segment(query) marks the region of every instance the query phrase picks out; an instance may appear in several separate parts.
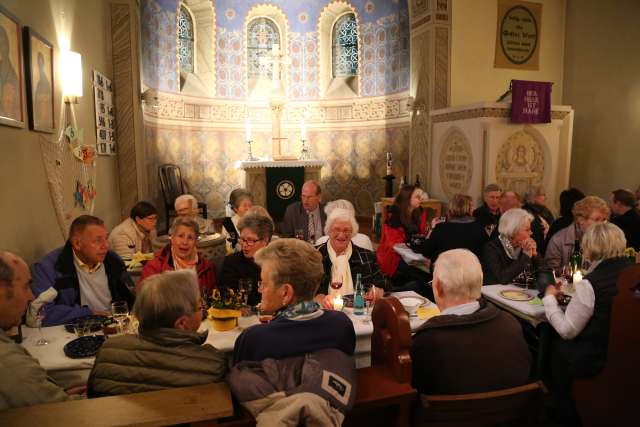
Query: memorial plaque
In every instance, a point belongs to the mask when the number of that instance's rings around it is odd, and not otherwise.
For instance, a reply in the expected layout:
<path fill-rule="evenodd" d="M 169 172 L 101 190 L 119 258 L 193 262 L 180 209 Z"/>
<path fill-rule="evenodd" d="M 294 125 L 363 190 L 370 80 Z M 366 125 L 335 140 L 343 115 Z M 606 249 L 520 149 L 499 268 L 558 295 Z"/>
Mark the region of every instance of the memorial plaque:
<path fill-rule="evenodd" d="M 494 67 L 499 68 L 508 68 L 534 70 L 539 70 L 539 47 L 542 11 L 542 4 L 538 3 L 508 0 L 500 0 L 498 6 L 498 14 L 497 31 Z"/>
<path fill-rule="evenodd" d="M 471 180 L 473 173 L 473 156 L 469 142 L 463 133 L 457 129 L 453 129 L 446 137 L 440 152 L 440 179 L 443 190 L 450 199 L 456 193 L 468 194 Z"/>

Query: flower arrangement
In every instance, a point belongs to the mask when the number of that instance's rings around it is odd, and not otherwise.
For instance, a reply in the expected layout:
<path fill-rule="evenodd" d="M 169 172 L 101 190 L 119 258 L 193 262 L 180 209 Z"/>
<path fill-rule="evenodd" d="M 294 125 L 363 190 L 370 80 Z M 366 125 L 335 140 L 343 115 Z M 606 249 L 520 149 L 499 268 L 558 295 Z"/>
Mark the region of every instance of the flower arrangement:
<path fill-rule="evenodd" d="M 230 288 L 225 288 L 222 293 L 219 289 L 214 289 L 211 296 L 210 307 L 208 310 L 208 319 L 212 321 L 214 329 L 218 331 L 227 331 L 237 327 L 237 318 L 241 316 L 240 308 L 244 305 L 245 297 L 245 290 L 236 291 Z"/>
<path fill-rule="evenodd" d="M 637 253 L 633 247 L 629 247 L 625 249 L 625 256 L 634 260 L 636 259 Z"/>

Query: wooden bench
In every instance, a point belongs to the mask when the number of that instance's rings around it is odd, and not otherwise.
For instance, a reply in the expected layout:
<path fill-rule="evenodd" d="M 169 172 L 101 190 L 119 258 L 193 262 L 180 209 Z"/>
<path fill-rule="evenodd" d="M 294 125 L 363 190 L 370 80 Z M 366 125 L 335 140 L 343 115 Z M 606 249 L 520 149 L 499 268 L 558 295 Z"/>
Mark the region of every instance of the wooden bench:
<path fill-rule="evenodd" d="M 230 391 L 226 383 L 216 383 L 203 385 L 124 395 L 47 404 L 7 410 L 0 413 L 0 425 L 4 427 L 31 425 L 42 427 L 63 425 L 67 427 L 135 426 L 161 426 L 224 418 L 233 416 L 233 406 Z"/>

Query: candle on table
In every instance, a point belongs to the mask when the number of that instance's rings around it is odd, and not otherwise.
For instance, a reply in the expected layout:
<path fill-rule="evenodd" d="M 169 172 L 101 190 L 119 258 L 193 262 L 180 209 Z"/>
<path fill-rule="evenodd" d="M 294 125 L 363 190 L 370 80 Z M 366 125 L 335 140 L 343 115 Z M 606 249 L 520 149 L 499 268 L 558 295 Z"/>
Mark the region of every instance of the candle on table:
<path fill-rule="evenodd" d="M 573 273 L 573 284 L 575 284 L 581 281 L 583 278 L 581 271 L 575 271 L 577 272 Z"/>
<path fill-rule="evenodd" d="M 248 117 L 245 121 L 245 137 L 246 141 L 248 141 L 252 140 L 252 135 L 251 122 L 249 118 Z"/>
<path fill-rule="evenodd" d="M 334 310 L 338 311 L 342 311 L 344 304 L 344 302 L 340 295 L 339 295 L 334 299 L 333 304 Z"/>

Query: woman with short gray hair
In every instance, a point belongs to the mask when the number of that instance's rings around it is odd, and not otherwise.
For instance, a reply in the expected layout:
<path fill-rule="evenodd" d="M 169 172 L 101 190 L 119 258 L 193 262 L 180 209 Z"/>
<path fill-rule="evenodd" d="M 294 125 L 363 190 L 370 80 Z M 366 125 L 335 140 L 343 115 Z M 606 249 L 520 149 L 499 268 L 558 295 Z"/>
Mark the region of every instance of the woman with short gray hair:
<path fill-rule="evenodd" d="M 258 304 L 260 300 L 260 296 L 258 292 L 258 283 L 260 279 L 260 267 L 254 262 L 254 256 L 258 250 L 268 245 L 271 240 L 274 230 L 274 224 L 270 217 L 254 214 L 248 214 L 241 218 L 238 224 L 239 234 L 239 243 L 242 251 L 225 256 L 220 278 L 220 282 L 223 287 L 238 290 L 243 287 L 247 293 L 247 304 L 251 306 Z"/>
<path fill-rule="evenodd" d="M 344 199 L 340 199 L 331 201 L 326 204 L 324 210 L 328 218 L 334 209 L 339 209 L 347 211 L 352 215 L 355 225 L 354 230 L 354 234 L 351 239 L 354 244 L 362 248 L 373 251 L 373 246 L 370 238 L 366 235 L 358 232 L 358 225 L 355 216 L 355 210 L 352 203 L 350 201 Z M 325 235 L 316 240 L 315 245 L 318 246 L 328 241 L 329 240 L 327 223 L 324 229 Z"/>
<path fill-rule="evenodd" d="M 279 359 L 331 348 L 340 350 L 348 355 L 353 355 L 355 347 L 355 332 L 351 321 L 343 312 L 330 310 L 324 311 L 313 299 L 324 275 L 322 256 L 308 243 L 300 240 L 284 238 L 276 240 L 256 253 L 256 262 L 261 268 L 261 281 L 259 290 L 261 295 L 260 311 L 274 316 L 268 324 L 257 325 L 244 330 L 236 341 L 234 349 L 234 364 L 244 361 L 261 361 L 268 358 Z"/>
<path fill-rule="evenodd" d="M 240 220 L 248 211 L 253 205 L 253 195 L 247 190 L 243 188 L 235 188 L 229 195 L 229 206 L 233 212 L 232 217 L 227 216 L 224 218 L 222 226 L 222 234 L 227 241 L 227 254 L 242 251 L 238 241 L 240 232 L 239 233 L 238 224 Z"/>
<path fill-rule="evenodd" d="M 88 381 L 88 397 L 95 397 L 125 394 L 224 381 L 227 363 L 225 355 L 210 345 L 205 344 L 206 336 L 196 333 L 202 321 L 201 302 L 196 273 L 186 270 L 165 272 L 148 278 L 137 297 L 132 311 L 139 322 L 138 334 L 121 335 L 109 338 L 101 347 Z"/>
<path fill-rule="evenodd" d="M 534 217 L 524 209 L 515 208 L 507 211 L 501 216 L 498 227 L 498 235 L 484 245 L 481 258 L 484 275 L 483 284 L 506 284 L 511 282 L 528 268 L 536 267 L 539 263 L 536 243 L 531 237 L 531 223 Z"/>
<path fill-rule="evenodd" d="M 596 376 L 604 369 L 607 359 L 610 323 L 614 297 L 618 294 L 616 282 L 621 271 L 634 263 L 624 256 L 626 241 L 623 231 L 612 223 L 594 223 L 587 228 L 582 238 L 583 257 L 590 262 L 590 266 L 580 283 L 574 283 L 575 293 L 564 311 L 559 305 L 558 298 L 563 292 L 554 286 L 548 286 L 543 299 L 546 316 L 550 323 L 557 332 L 552 341 L 551 353 L 551 395 L 563 425 L 579 425 L 578 415 L 571 394 L 574 378 L 584 378 Z"/>

